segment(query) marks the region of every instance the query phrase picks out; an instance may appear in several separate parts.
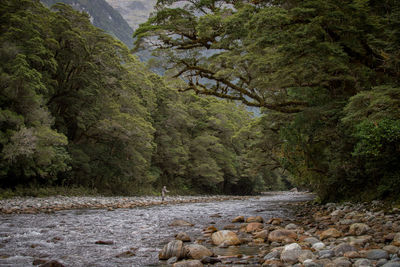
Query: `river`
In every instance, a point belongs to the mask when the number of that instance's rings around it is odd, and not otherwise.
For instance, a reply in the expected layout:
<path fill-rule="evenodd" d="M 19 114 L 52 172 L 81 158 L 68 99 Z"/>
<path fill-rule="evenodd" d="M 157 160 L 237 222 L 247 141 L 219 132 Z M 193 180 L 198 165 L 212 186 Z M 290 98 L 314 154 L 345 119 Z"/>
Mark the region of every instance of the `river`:
<path fill-rule="evenodd" d="M 311 195 L 299 193 L 281 192 L 267 194 L 245 200 L 235 200 L 219 202 L 178 204 L 174 205 L 161 205 L 143 208 L 107 210 L 103 209 L 86 209 L 59 211 L 54 213 L 24 214 L 0 214 L 0 266 L 32 266 L 32 262 L 36 259 L 43 259 L 56 260 L 68 266 L 91 266 L 95 267 L 116 266 L 162 266 L 158 260 L 158 253 L 165 244 L 174 239 L 174 235 L 181 231 L 188 233 L 195 240 L 203 237 L 202 230 L 205 226 L 214 225 L 219 229 L 230 223 L 230 220 L 239 215 L 248 216 L 261 216 L 267 220 L 274 217 L 288 218 L 292 216 L 288 203 L 309 200 Z M 168 225 L 175 219 L 182 219 L 194 224 L 194 227 L 172 227 Z M 131 257 L 116 257 L 120 254 L 128 251 L 134 251 L 135 255 Z M 99 241 L 113 241 L 107 245 L 95 244 Z M 249 250 L 248 254 L 257 252 Z"/>

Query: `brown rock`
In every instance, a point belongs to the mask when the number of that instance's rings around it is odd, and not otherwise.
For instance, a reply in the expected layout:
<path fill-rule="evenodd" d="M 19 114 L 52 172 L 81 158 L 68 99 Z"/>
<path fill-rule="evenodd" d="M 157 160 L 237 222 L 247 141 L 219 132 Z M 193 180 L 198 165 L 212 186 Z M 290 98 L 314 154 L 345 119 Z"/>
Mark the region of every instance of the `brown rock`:
<path fill-rule="evenodd" d="M 115 256 L 118 258 L 127 258 L 132 257 L 136 255 L 133 251 L 129 250 L 130 251 L 126 251 L 121 253 Z"/>
<path fill-rule="evenodd" d="M 222 228 L 225 230 L 231 230 L 236 229 L 236 225 L 232 224 L 228 224 L 230 225 L 226 225 Z"/>
<path fill-rule="evenodd" d="M 320 234 L 320 240 L 324 240 L 323 239 L 334 237 L 332 238 L 338 238 L 342 236 L 343 234 L 343 233 L 334 228 L 330 228 L 324 231 Z"/>
<path fill-rule="evenodd" d="M 212 234 L 212 236 L 211 236 L 213 244 L 218 246 L 219 245 L 223 243 L 227 244 L 228 245 L 236 245 L 240 244 L 240 241 L 238 237 L 234 232 L 227 230 L 221 230 L 223 231 L 218 231 Z"/>
<path fill-rule="evenodd" d="M 359 253 L 355 251 L 347 251 L 349 252 L 345 252 L 343 256 L 349 258 L 359 258 L 361 257 Z"/>
<path fill-rule="evenodd" d="M 350 226 L 349 233 L 350 235 L 354 235 L 359 236 L 364 234 L 367 233 L 370 228 L 367 224 L 361 223 L 355 223 Z"/>
<path fill-rule="evenodd" d="M 45 263 L 49 260 L 39 259 L 35 259 L 32 263 L 32 265 L 40 265 Z"/>
<path fill-rule="evenodd" d="M 244 216 L 239 216 L 235 217 L 232 221 L 232 223 L 235 223 L 244 222 L 245 219 Z"/>
<path fill-rule="evenodd" d="M 269 234 L 268 230 L 264 230 L 254 233 L 254 238 L 256 239 L 261 238 L 265 240 L 268 239 L 268 234 Z"/>
<path fill-rule="evenodd" d="M 191 240 L 190 236 L 187 233 L 181 232 L 177 234 L 176 233 L 175 238 L 178 240 L 180 240 L 184 242 L 190 242 Z"/>
<path fill-rule="evenodd" d="M 263 229 L 263 225 L 262 223 L 254 222 L 253 223 L 249 223 L 246 227 L 246 232 L 249 233 L 261 230 Z"/>
<path fill-rule="evenodd" d="M 193 226 L 195 225 L 191 223 L 183 220 L 175 220 L 170 224 L 168 225 L 171 226 Z"/>
<path fill-rule="evenodd" d="M 247 223 L 255 223 L 253 222 L 263 223 L 264 221 L 264 220 L 261 216 L 258 216 L 254 217 L 248 217 L 246 220 Z"/>
<path fill-rule="evenodd" d="M 280 218 L 274 218 L 270 219 L 267 223 L 267 224 L 278 225 L 279 225 L 284 221 Z"/>
<path fill-rule="evenodd" d="M 400 233 L 396 233 L 393 238 L 392 245 L 399 246 L 400 248 Z"/>
<path fill-rule="evenodd" d="M 104 245 L 113 245 L 114 243 L 114 241 L 105 241 L 99 240 L 101 241 L 96 241 L 95 244 Z"/>
<path fill-rule="evenodd" d="M 290 230 L 280 229 L 276 230 L 275 230 L 269 233 L 268 237 L 268 241 L 273 242 L 280 242 L 284 241 L 288 243 L 290 243 L 294 242 L 295 239 L 297 239 L 297 234 L 294 232 Z"/>
<path fill-rule="evenodd" d="M 277 266 L 275 267 L 283 266 L 283 263 L 281 261 L 275 260 L 266 260 L 262 266 Z"/>
<path fill-rule="evenodd" d="M 201 260 L 204 257 L 209 257 L 213 255 L 213 253 L 207 248 L 201 245 L 197 244 L 189 244 L 191 245 L 187 245 L 184 247 L 185 253 L 185 257 L 189 258 L 190 259 L 197 259 Z"/>
<path fill-rule="evenodd" d="M 183 242 L 180 240 L 174 240 L 165 245 L 161 252 L 160 250 L 159 257 L 159 259 L 162 260 L 167 260 L 172 257 L 177 257 L 177 259 L 180 259 L 184 257 L 185 253 L 183 245 Z"/>

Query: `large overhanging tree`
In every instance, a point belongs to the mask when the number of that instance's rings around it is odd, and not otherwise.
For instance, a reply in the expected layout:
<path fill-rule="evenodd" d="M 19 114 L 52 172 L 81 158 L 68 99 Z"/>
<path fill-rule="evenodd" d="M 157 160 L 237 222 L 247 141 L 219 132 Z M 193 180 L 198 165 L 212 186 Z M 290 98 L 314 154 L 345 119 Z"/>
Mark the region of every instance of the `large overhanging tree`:
<path fill-rule="evenodd" d="M 296 113 L 315 103 L 315 94 L 323 95 L 329 98 L 348 97 L 371 85 L 389 70 L 384 67 L 384 56 L 373 34 L 379 31 L 367 2 L 363 1 L 329 0 L 286 1 L 260 0 L 158 0 L 155 13 L 135 33 L 137 49 L 152 47 L 161 55 L 167 67 L 174 70 L 174 75 L 187 81 L 187 90 L 193 90 L 197 93 L 240 101 L 249 106 L 263 107 L 271 110 L 288 113 Z"/>

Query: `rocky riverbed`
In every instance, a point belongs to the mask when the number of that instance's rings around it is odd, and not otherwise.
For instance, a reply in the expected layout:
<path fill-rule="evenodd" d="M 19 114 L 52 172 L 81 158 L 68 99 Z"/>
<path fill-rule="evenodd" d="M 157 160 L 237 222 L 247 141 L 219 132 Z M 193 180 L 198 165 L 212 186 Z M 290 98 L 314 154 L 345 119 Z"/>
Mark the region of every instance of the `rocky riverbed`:
<path fill-rule="evenodd" d="M 380 202 L 357 204 L 338 204 L 316 205 L 309 201 L 313 196 L 305 193 L 277 192 L 257 197 L 240 197 L 233 199 L 229 197 L 174 197 L 163 203 L 154 198 L 74 198 L 20 199 L 6 200 L 1 203 L 3 212 L 0 216 L 0 266 L 26 266 L 30 265 L 49 266 L 173 266 L 177 267 L 196 266 L 336 266 L 376 266 L 393 267 L 400 266 L 400 209 L 386 207 Z"/>
<path fill-rule="evenodd" d="M 296 215 L 292 217 L 281 218 L 277 217 L 266 220 L 260 216 L 247 217 L 238 215 L 234 218 L 227 218 L 225 226 L 219 229 L 211 225 L 204 228 L 203 238 L 189 244 L 190 238 L 183 233 L 178 233 L 176 239 L 167 244 L 160 252 L 159 258 L 176 267 L 203 266 L 294 266 L 317 267 L 321 266 L 366 267 L 371 266 L 400 267 L 400 210 L 395 208 L 388 209 L 380 201 L 367 204 L 340 204 L 314 205 L 310 203 L 294 203 L 290 204 Z M 254 255 L 247 255 L 240 252 L 247 248 L 258 248 L 258 253 Z M 225 253 L 230 249 L 231 253 Z"/>

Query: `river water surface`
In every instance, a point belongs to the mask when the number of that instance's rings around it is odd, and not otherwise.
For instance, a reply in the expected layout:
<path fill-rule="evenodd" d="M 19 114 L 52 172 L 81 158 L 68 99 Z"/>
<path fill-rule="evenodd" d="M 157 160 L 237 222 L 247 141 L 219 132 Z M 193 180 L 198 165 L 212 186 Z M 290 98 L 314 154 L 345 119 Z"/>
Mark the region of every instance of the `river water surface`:
<path fill-rule="evenodd" d="M 267 220 L 273 217 L 280 217 L 287 218 L 292 216 L 288 203 L 306 200 L 310 199 L 310 195 L 306 194 L 287 193 L 272 193 L 245 200 L 238 200 L 204 203 L 193 203 L 173 205 L 163 205 L 144 208 L 107 210 L 94 210 L 86 209 L 61 211 L 49 214 L 44 213 L 36 214 L 14 214 L 10 215 L 0 214 L 0 266 L 32 266 L 32 262 L 36 259 L 43 259 L 56 260 L 68 266 L 91 266 L 95 267 L 116 266 L 161 266 L 158 260 L 158 253 L 165 244 L 174 239 L 174 235 L 182 230 L 187 233 L 194 239 L 202 237 L 202 229 L 206 226 L 213 224 L 219 229 L 230 223 L 230 220 L 239 215 L 248 216 L 261 216 Z M 175 219 L 182 219 L 193 223 L 194 227 L 172 227 L 168 225 Z M 135 256 L 125 258 L 116 256 L 127 251 L 135 251 Z M 96 244 L 97 241 L 112 241 L 112 245 L 104 245 Z"/>

